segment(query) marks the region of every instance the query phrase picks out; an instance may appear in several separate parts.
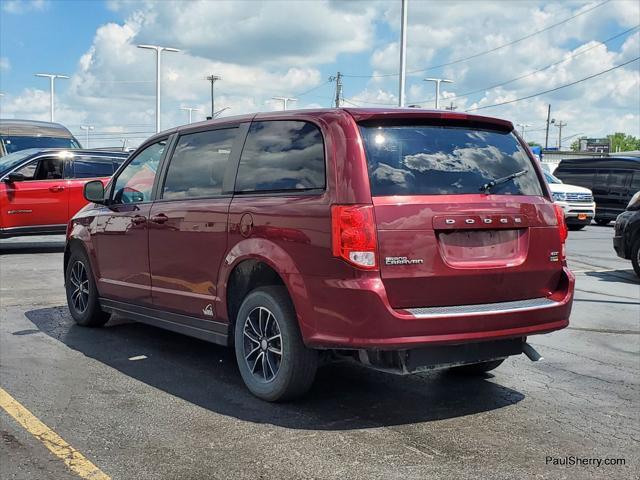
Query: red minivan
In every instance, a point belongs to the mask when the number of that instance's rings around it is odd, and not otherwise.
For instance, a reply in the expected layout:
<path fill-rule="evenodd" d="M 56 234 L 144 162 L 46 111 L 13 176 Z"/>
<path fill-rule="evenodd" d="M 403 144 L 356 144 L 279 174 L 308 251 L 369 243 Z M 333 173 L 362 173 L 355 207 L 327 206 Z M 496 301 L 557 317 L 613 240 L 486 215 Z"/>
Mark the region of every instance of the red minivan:
<path fill-rule="evenodd" d="M 566 228 L 561 210 L 555 207 L 536 161 L 509 121 L 460 113 L 409 109 L 320 109 L 247 115 L 188 125 L 158 134 L 144 143 L 117 171 L 105 189 L 100 181 L 86 184 L 85 195 L 90 202 L 68 225 L 64 265 L 69 310 L 79 325 L 102 326 L 112 313 L 220 344 L 234 346 L 241 376 L 252 394 L 270 401 L 289 399 L 308 391 L 320 362 L 344 357 L 379 370 L 403 374 L 448 367 L 463 373 L 481 373 L 496 368 L 506 357 L 524 353 L 534 360 L 537 354 L 526 341 L 526 337 L 567 327 L 575 283 L 565 261 Z"/>

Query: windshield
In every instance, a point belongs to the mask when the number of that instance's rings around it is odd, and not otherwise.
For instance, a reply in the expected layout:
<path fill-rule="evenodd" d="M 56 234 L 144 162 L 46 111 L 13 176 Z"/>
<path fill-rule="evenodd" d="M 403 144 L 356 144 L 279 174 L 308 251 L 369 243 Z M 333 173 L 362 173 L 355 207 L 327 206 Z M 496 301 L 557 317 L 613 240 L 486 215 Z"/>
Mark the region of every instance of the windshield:
<path fill-rule="evenodd" d="M 50 137 L 40 136 L 1 136 L 0 140 L 3 144 L 7 153 L 12 153 L 23 150 L 33 148 L 68 148 L 72 149 L 81 147 L 73 138 Z"/>
<path fill-rule="evenodd" d="M 562 182 L 558 179 L 552 175 L 546 172 L 544 172 L 545 180 L 546 178 L 547 183 L 552 184 L 561 184 Z"/>
<path fill-rule="evenodd" d="M 542 189 L 531 160 L 514 135 L 507 132 L 469 128 L 433 126 L 384 126 L 378 127 L 360 126 L 367 157 L 372 196 L 397 195 L 476 194 L 488 183 L 511 176 L 515 173 L 520 174 L 491 188 L 490 194 L 542 195 Z"/>
<path fill-rule="evenodd" d="M 36 149 L 27 149 L 19 152 L 13 153 L 0 157 L 0 176 L 12 169 L 18 165 L 27 158 L 31 156 L 39 150 Z"/>

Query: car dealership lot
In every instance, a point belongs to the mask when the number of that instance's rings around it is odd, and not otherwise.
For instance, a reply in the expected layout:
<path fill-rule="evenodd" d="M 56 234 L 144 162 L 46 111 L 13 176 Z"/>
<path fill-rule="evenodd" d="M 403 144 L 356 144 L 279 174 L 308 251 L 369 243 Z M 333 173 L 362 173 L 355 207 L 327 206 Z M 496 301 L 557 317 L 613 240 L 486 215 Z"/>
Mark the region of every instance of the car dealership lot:
<path fill-rule="evenodd" d="M 101 330 L 75 327 L 66 308 L 61 269 L 63 241 L 60 237 L 38 237 L 6 240 L 0 243 L 0 387 L 113 479 L 294 478 L 521 478 L 529 475 L 541 478 L 631 478 L 640 474 L 640 385 L 640 286 L 629 262 L 615 257 L 611 243 L 612 227 L 588 226 L 584 231 L 570 232 L 568 244 L 569 264 L 577 274 L 576 297 L 569 329 L 529 339 L 546 360 L 533 364 L 523 356 L 509 359 L 491 375 L 478 379 L 457 378 L 440 372 L 401 378 L 345 364 L 323 367 L 307 399 L 291 404 L 270 404 L 253 398 L 243 386 L 231 350 L 117 318 Z M 0 408 L 0 478 L 76 478 L 56 456 Z M 553 460 L 573 456 L 585 459 L 625 459 L 625 466 L 553 465 Z"/>

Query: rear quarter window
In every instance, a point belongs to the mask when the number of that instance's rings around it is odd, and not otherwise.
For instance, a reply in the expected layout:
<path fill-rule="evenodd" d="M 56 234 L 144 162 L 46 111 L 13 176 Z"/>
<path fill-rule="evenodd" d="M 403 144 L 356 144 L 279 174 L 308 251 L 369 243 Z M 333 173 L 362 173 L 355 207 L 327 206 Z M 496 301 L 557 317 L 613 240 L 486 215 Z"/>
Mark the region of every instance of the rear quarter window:
<path fill-rule="evenodd" d="M 497 185 L 491 189 L 491 194 L 543 195 L 541 184 L 531 160 L 514 135 L 508 132 L 457 127 L 433 126 L 360 126 L 366 153 L 372 196 L 399 195 L 478 194 L 485 183 L 519 172 L 524 173 L 510 181 Z"/>
<path fill-rule="evenodd" d="M 301 121 L 254 121 L 249 130 L 238 168 L 235 188 L 236 192 L 300 191 L 325 188 L 325 166 L 324 147 L 322 135 L 318 127 L 310 123 Z"/>

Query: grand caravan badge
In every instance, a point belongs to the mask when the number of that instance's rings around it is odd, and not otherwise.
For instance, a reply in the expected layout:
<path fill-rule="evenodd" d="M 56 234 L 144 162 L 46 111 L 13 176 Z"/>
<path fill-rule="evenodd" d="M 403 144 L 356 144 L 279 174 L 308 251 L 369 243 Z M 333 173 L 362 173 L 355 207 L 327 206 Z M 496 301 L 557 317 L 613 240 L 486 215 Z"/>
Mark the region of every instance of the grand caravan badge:
<path fill-rule="evenodd" d="M 422 264 L 424 263 L 423 259 L 410 259 L 404 255 L 400 257 L 385 257 L 385 265 L 405 265 Z"/>

